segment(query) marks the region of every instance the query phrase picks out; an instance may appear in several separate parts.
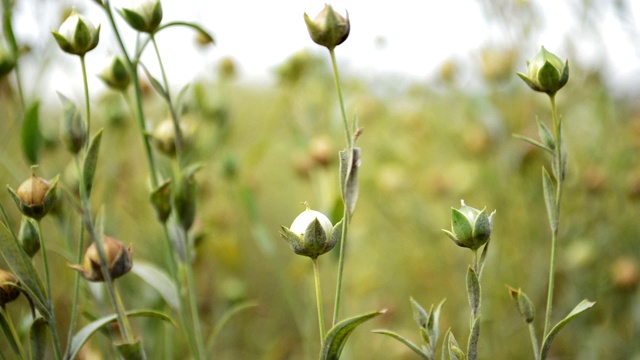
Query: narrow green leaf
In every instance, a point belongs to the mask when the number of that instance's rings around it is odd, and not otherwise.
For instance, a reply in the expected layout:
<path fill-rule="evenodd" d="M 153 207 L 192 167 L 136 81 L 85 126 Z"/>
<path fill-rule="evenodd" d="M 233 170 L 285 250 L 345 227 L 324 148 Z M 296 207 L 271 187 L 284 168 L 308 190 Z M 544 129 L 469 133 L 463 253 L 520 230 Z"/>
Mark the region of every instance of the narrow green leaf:
<path fill-rule="evenodd" d="M 175 107 L 177 114 L 181 115 L 183 112 L 185 100 L 185 96 L 186 96 L 188 90 L 191 88 L 189 83 L 186 83 L 179 92 L 176 98 L 175 105 Z"/>
<path fill-rule="evenodd" d="M 21 287 L 29 297 L 36 307 L 47 320 L 51 317 L 47 298 L 45 295 L 44 286 L 35 269 L 31 261 L 20 245 L 18 239 L 14 237 L 4 224 L 0 224 L 0 251 L 3 257 L 15 276 L 19 279 Z"/>
<path fill-rule="evenodd" d="M 73 337 L 69 348 L 64 357 L 65 360 L 75 359 L 76 355 L 89 338 L 100 329 L 117 320 L 117 314 L 112 314 L 96 320 L 88 324 L 79 331 Z M 169 316 L 159 312 L 151 310 L 134 310 L 126 312 L 126 316 L 131 317 L 140 317 L 157 318 L 170 323 L 175 326 L 175 325 Z"/>
<path fill-rule="evenodd" d="M 480 322 L 481 316 L 478 315 L 472 322 L 468 341 L 467 356 L 469 360 L 473 360 L 477 359 L 478 355 L 478 344 L 480 332 Z"/>
<path fill-rule="evenodd" d="M 14 328 L 8 314 L 6 312 L 4 307 L 0 307 L 0 328 L 4 334 L 7 341 L 16 355 L 20 356 L 21 358 L 25 358 L 24 352 L 21 345 L 19 337 Z"/>
<path fill-rule="evenodd" d="M 345 345 L 349 337 L 358 326 L 370 319 L 385 313 L 386 309 L 357 316 L 352 318 L 346 319 L 338 323 L 331 329 L 329 331 L 325 337 L 320 356 L 320 360 L 338 360 Z"/>
<path fill-rule="evenodd" d="M 29 334 L 30 350 L 30 359 L 35 360 L 44 359 L 46 354 L 47 328 L 48 325 L 46 320 L 41 317 L 36 318 L 31 326 Z"/>
<path fill-rule="evenodd" d="M 386 335 L 391 337 L 399 341 L 404 344 L 416 353 L 421 359 L 428 360 L 435 360 L 426 353 L 415 344 L 406 338 L 394 332 L 382 329 L 372 331 L 375 333 Z"/>
<path fill-rule="evenodd" d="M 480 306 L 481 292 L 479 280 L 477 274 L 473 268 L 469 265 L 466 278 L 466 286 L 468 295 L 468 299 L 472 312 L 473 318 L 477 317 L 478 310 Z"/>
<path fill-rule="evenodd" d="M 563 319 L 556 324 L 546 336 L 544 340 L 542 345 L 541 358 L 542 360 L 546 359 L 552 343 L 554 339 L 557 335 L 560 330 L 565 326 L 574 318 L 580 314 L 594 306 L 595 302 L 584 299 Z"/>
<path fill-rule="evenodd" d="M 23 153 L 29 165 L 36 165 L 38 162 L 39 154 L 43 141 L 39 125 L 39 102 L 35 102 L 28 107 L 25 112 L 21 132 L 21 140 Z"/>
<path fill-rule="evenodd" d="M 548 148 L 550 152 L 553 152 L 556 146 L 556 142 L 554 137 L 544 122 L 543 122 L 538 119 L 536 119 L 538 127 L 538 132 L 543 144 Z"/>
<path fill-rule="evenodd" d="M 410 302 L 412 307 L 414 320 L 418 325 L 418 326 L 422 328 L 426 328 L 429 316 L 429 315 L 425 309 L 416 301 L 412 298 L 410 298 Z"/>
<path fill-rule="evenodd" d="M 556 205 L 556 201 L 554 193 L 554 185 L 546 169 L 543 166 L 542 170 L 542 174 L 543 190 L 546 207 L 548 215 L 548 218 L 551 229 L 553 232 L 557 231 L 558 225 L 558 214 Z"/>
<path fill-rule="evenodd" d="M 123 359 L 128 360 L 145 360 L 146 356 L 143 345 L 141 339 L 132 343 L 128 343 L 116 344 L 115 347 L 117 351 L 122 357 Z"/>
<path fill-rule="evenodd" d="M 83 169 L 84 181 L 87 193 L 87 196 L 89 196 L 91 192 L 94 177 L 97 164 L 103 129 L 100 129 L 93 137 L 90 142 L 83 164 Z"/>
<path fill-rule="evenodd" d="M 236 315 L 244 311 L 258 306 L 257 302 L 251 301 L 247 301 L 236 305 L 226 310 L 223 314 L 221 318 L 217 322 L 214 329 L 208 339 L 207 344 L 207 349 L 206 354 L 209 354 L 208 358 L 211 359 L 215 358 L 214 351 L 215 343 L 219 335 L 226 324 Z"/>
<path fill-rule="evenodd" d="M 158 291 L 168 305 L 175 311 L 179 311 L 179 301 L 178 297 L 179 293 L 174 283 L 165 271 L 154 264 L 139 260 L 136 260 L 131 271 L 152 287 Z"/>
<path fill-rule="evenodd" d="M 170 101 L 170 99 L 169 95 L 162 85 L 148 70 L 145 66 L 141 63 L 142 68 L 150 82 L 152 86 L 161 97 L 166 101 Z"/>
<path fill-rule="evenodd" d="M 529 137 L 521 135 L 515 134 L 513 134 L 513 137 L 524 141 L 530 144 L 550 153 L 551 154 L 553 154 L 553 150 L 548 147 L 542 143 Z"/>
<path fill-rule="evenodd" d="M 484 246 L 482 251 L 480 257 L 478 264 L 478 278 L 480 281 L 482 274 L 482 273 L 486 260 L 490 243 L 491 242 L 491 238 L 489 238 Z"/>

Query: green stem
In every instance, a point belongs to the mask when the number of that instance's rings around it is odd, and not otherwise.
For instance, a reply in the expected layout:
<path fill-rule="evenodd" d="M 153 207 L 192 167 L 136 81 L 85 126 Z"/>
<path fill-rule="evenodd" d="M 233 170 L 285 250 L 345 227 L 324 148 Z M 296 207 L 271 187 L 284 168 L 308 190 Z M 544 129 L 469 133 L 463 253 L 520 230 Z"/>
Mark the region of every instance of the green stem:
<path fill-rule="evenodd" d="M 46 243 L 44 240 L 42 228 L 40 221 L 36 221 L 38 234 L 41 242 L 41 246 L 42 254 L 48 297 L 48 303 L 47 305 L 49 309 L 51 317 L 49 320 L 49 327 L 51 331 L 52 339 L 54 350 L 55 357 L 57 360 L 61 360 L 62 356 L 56 322 L 54 310 L 53 295 L 52 293 L 49 266 L 46 248 Z"/>
<path fill-rule="evenodd" d="M 79 301 L 80 276 L 80 272 L 75 272 L 74 279 L 74 292 L 71 313 L 72 311 L 68 334 L 67 349 L 71 349 L 71 343 L 75 330 L 79 309 L 78 305 Z M 80 227 L 78 245 L 77 250 L 76 263 L 81 264 L 83 260 L 84 246 L 84 227 L 81 223 Z M 78 178 L 83 177 L 82 168 L 80 164 L 80 160 L 77 155 L 74 160 L 75 160 L 76 168 L 78 174 Z"/>
<path fill-rule="evenodd" d="M 320 347 L 322 348 L 324 340 L 325 334 L 324 316 L 323 306 L 320 277 L 319 268 L 317 258 L 312 258 L 314 273 L 315 284 L 316 300 L 318 314 L 320 341 Z"/>
<path fill-rule="evenodd" d="M 184 144 L 183 136 L 178 115 L 176 111 L 171 98 L 168 80 L 166 74 L 157 44 L 157 43 L 153 34 L 150 35 L 150 36 L 159 65 L 161 71 L 163 82 L 164 90 L 166 93 L 166 100 L 169 106 L 173 123 L 175 135 L 175 139 L 176 155 L 180 168 L 184 168 L 184 158 L 183 154 Z"/>
<path fill-rule="evenodd" d="M 154 159 L 152 154 L 150 140 L 146 134 L 146 129 L 144 117 L 144 111 L 142 105 L 142 93 L 140 87 L 140 82 L 137 70 L 137 61 L 134 63 L 129 57 L 115 22 L 111 9 L 109 0 L 104 0 L 102 8 L 106 13 L 113 30 L 119 46 L 123 55 L 124 61 L 132 80 L 132 86 L 134 90 L 135 98 L 135 105 L 133 113 L 139 127 L 143 142 L 147 159 L 150 169 L 151 176 L 150 176 L 152 188 L 156 188 L 159 184 L 158 176 Z"/>
<path fill-rule="evenodd" d="M 0 314 L 5 320 L 5 322 L 9 329 L 8 329 L 11 334 L 18 349 L 19 354 L 21 359 L 27 360 L 28 358 L 25 352 L 19 337 L 16 331 L 10 316 L 6 311 L 5 305 L 0 306 Z M 5 332 L 5 336 L 7 335 Z"/>
<path fill-rule="evenodd" d="M 534 354 L 534 358 L 535 360 L 539 360 L 540 356 L 538 346 L 538 342 L 533 322 L 532 322 L 528 324 L 528 325 L 530 337 Z"/>
<path fill-rule="evenodd" d="M 194 331 L 190 319 L 189 314 L 183 293 L 183 288 L 182 283 L 180 280 L 180 274 L 174 254 L 173 248 L 171 243 L 171 239 L 167 225 L 164 222 L 163 226 L 165 237 L 165 243 L 167 248 L 165 252 L 167 257 L 167 261 L 170 273 L 178 294 L 179 310 L 184 330 L 186 333 L 187 340 L 194 356 L 199 352 L 195 340 Z"/>
<path fill-rule="evenodd" d="M 564 178 L 564 172 L 562 148 L 563 148 L 562 142 L 561 125 L 557 115 L 555 99 L 555 95 L 549 95 L 550 101 L 556 145 L 554 151 L 555 164 L 554 169 L 554 173 L 556 180 L 555 209 L 557 217 L 555 226 L 551 223 L 552 233 L 550 262 L 547 301 L 545 315 L 544 335 L 548 334 L 551 323 L 552 308 L 554 291 L 555 273 L 555 263 L 557 243 L 560 208 L 562 189 L 562 185 Z"/>
<path fill-rule="evenodd" d="M 89 92 L 87 75 L 86 68 L 85 59 L 84 55 L 81 55 L 80 58 L 82 70 L 83 79 L 84 91 L 86 110 L 86 126 L 87 124 L 86 133 L 90 134 L 91 117 L 90 106 Z M 85 141 L 85 149 L 88 148 L 88 141 Z"/>
<path fill-rule="evenodd" d="M 195 355 L 197 359 L 202 359 L 205 353 L 204 342 L 202 336 L 202 330 L 200 320 L 198 313 L 197 298 L 197 294 L 195 288 L 195 278 L 190 258 L 184 263 L 187 277 L 187 285 L 189 293 L 190 306 L 192 321 L 194 331 L 197 353 Z M 186 255 L 189 257 L 190 252 Z"/>
<path fill-rule="evenodd" d="M 333 318 L 332 323 L 333 327 L 338 321 L 341 299 L 344 266 L 345 260 L 345 253 L 348 228 L 349 220 L 349 216 L 348 209 L 345 203 L 343 214 L 343 221 L 341 234 L 340 241 L 340 247 L 337 279 Z"/>
<path fill-rule="evenodd" d="M 335 84 L 339 100 L 341 113 L 345 130 L 347 149 L 351 150 L 353 142 L 348 123 L 342 94 L 341 90 L 340 79 L 336 59 L 334 49 L 329 49 L 331 59 L 334 77 Z"/>

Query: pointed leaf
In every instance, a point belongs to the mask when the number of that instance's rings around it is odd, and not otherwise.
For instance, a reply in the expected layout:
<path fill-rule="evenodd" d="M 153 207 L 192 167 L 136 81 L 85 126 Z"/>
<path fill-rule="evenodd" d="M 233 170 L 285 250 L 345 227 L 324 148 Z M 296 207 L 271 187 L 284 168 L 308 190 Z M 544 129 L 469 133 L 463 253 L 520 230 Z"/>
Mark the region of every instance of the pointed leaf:
<path fill-rule="evenodd" d="M 174 283 L 166 272 L 157 266 L 151 263 L 139 260 L 136 260 L 131 271 L 143 280 L 149 285 L 158 291 L 168 305 L 175 311 L 179 311 L 179 302 L 178 295 L 179 293 Z"/>
<path fill-rule="evenodd" d="M 468 299 L 472 312 L 473 318 L 477 317 L 478 310 L 480 306 L 481 292 L 479 280 L 477 274 L 470 265 L 468 268 L 466 279 L 466 286 L 468 295 Z"/>
<path fill-rule="evenodd" d="M 419 303 L 412 298 L 410 298 L 410 300 L 413 312 L 413 316 L 414 320 L 418 325 L 418 326 L 422 328 L 426 328 L 429 317 L 429 315 Z"/>
<path fill-rule="evenodd" d="M 141 340 L 138 340 L 132 343 L 128 343 L 116 344 L 115 347 L 117 351 L 122 357 L 123 359 L 128 360 L 146 360 L 146 356 L 143 345 Z"/>
<path fill-rule="evenodd" d="M 39 153 L 43 140 L 40 130 L 39 123 L 39 102 L 35 102 L 28 107 L 25 112 L 21 132 L 21 140 L 23 153 L 29 165 L 35 165 L 38 163 Z"/>
<path fill-rule="evenodd" d="M 32 324 L 29 334 L 30 350 L 30 358 L 33 360 L 44 359 L 46 352 L 47 330 L 47 321 L 41 317 L 37 317 Z"/>
<path fill-rule="evenodd" d="M 443 299 L 434 310 L 430 311 L 429 317 L 427 325 L 427 331 L 429 332 L 430 340 L 429 346 L 431 351 L 435 352 L 439 336 L 439 319 L 441 310 L 444 303 L 446 299 Z"/>
<path fill-rule="evenodd" d="M 226 310 L 223 314 L 221 318 L 217 322 L 214 329 L 208 339 L 207 344 L 207 349 L 206 353 L 210 356 L 206 357 L 213 360 L 214 356 L 214 349 L 215 343 L 219 335 L 226 324 L 236 315 L 244 311 L 252 308 L 258 306 L 257 302 L 251 301 L 247 301 L 236 305 Z"/>
<path fill-rule="evenodd" d="M 100 129 L 93 137 L 90 142 L 83 164 L 83 171 L 85 187 L 88 196 L 90 195 L 94 178 L 96 168 L 97 164 L 103 129 Z"/>
<path fill-rule="evenodd" d="M 412 342 L 404 337 L 394 332 L 386 330 L 380 329 L 378 330 L 373 330 L 374 334 L 375 333 L 386 335 L 391 337 L 399 341 L 404 344 L 416 353 L 421 359 L 428 360 L 435 360 L 432 358 L 416 345 Z"/>
<path fill-rule="evenodd" d="M 482 250 L 478 264 L 478 279 L 480 280 L 481 278 L 483 269 L 486 261 L 488 250 L 491 240 L 491 238 L 488 239 Z M 495 210 L 490 217 L 490 222 L 492 217 L 495 212 Z"/>
<path fill-rule="evenodd" d="M 594 306 L 595 302 L 584 299 L 563 319 L 556 324 L 546 336 L 543 342 L 541 354 L 541 359 L 544 360 L 547 356 L 552 343 L 554 339 L 557 335 L 560 330 L 565 326 L 574 318 L 580 314 Z"/>
<path fill-rule="evenodd" d="M 344 320 L 336 324 L 326 335 L 324 341 L 320 356 L 320 360 L 338 360 L 345 345 L 349 337 L 358 326 L 370 319 L 385 313 L 386 309 L 380 311 L 372 312 Z"/>
<path fill-rule="evenodd" d="M 548 215 L 548 218 L 551 229 L 553 232 L 557 231 L 558 225 L 558 214 L 557 210 L 555 197 L 554 192 L 554 184 L 545 168 L 543 166 L 542 172 L 543 192 Z"/>
<path fill-rule="evenodd" d="M 469 360 L 473 360 L 477 359 L 478 355 L 478 344 L 480 332 L 480 316 L 477 316 L 472 323 L 470 332 L 468 342 L 467 356 Z"/>
<path fill-rule="evenodd" d="M 168 102 L 170 99 L 169 95 L 160 82 L 154 77 L 152 75 L 145 66 L 141 63 L 142 68 L 150 82 L 152 86 L 158 93 L 164 99 Z"/>
<path fill-rule="evenodd" d="M 7 228 L 3 222 L 0 226 L 0 251 L 3 257 L 15 276 L 19 279 L 21 287 L 33 302 L 36 307 L 48 321 L 51 316 L 49 309 L 48 301 L 45 295 L 44 286 L 27 254 L 23 250 L 18 241 Z"/>
<path fill-rule="evenodd" d="M 513 137 L 524 141 L 530 144 L 550 153 L 551 154 L 553 154 L 553 150 L 548 147 L 542 143 L 529 137 L 524 136 L 516 134 L 513 134 Z"/>
<path fill-rule="evenodd" d="M 552 153 L 554 149 L 555 149 L 556 145 L 555 139 L 548 128 L 545 124 L 545 123 L 541 121 L 538 119 L 536 119 L 538 127 L 538 132 L 540 137 L 542 141 L 545 145 Z"/>
<path fill-rule="evenodd" d="M 65 360 L 75 359 L 78 352 L 90 337 L 99 330 L 117 320 L 117 314 L 112 314 L 96 320 L 88 324 L 75 334 L 72 339 L 68 350 L 64 357 Z M 140 317 L 157 318 L 170 323 L 175 326 L 175 325 L 169 316 L 159 312 L 151 310 L 133 310 L 126 313 L 126 317 Z"/>
<path fill-rule="evenodd" d="M 175 105 L 175 106 L 177 114 L 181 115 L 183 112 L 184 105 L 185 101 L 185 97 L 187 93 L 187 91 L 191 88 L 189 82 L 182 87 L 176 98 Z"/>

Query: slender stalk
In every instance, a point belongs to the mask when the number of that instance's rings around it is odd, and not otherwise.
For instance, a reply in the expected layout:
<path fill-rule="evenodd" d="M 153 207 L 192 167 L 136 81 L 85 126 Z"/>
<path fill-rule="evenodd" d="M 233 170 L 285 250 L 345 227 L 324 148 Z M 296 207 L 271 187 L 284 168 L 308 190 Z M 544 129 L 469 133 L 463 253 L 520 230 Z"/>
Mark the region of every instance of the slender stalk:
<path fill-rule="evenodd" d="M 352 138 L 347 120 L 345 108 L 342 94 L 341 90 L 340 79 L 336 59 L 334 49 L 329 49 L 331 59 L 334 76 L 335 85 L 338 96 L 343 123 L 345 130 L 346 139 L 347 147 L 350 150 L 352 147 Z"/>
<path fill-rule="evenodd" d="M 184 158 L 183 154 L 184 144 L 183 136 L 178 115 L 173 104 L 170 93 L 169 85 L 166 74 L 157 44 L 155 37 L 152 33 L 150 36 L 159 65 L 161 71 L 163 82 L 164 90 L 166 93 L 166 99 L 170 110 L 174 128 L 175 136 L 176 157 L 177 157 L 180 167 L 180 168 L 184 168 Z"/>
<path fill-rule="evenodd" d="M 343 214 L 343 222 L 341 235 L 340 240 L 340 247 L 338 269 L 336 289 L 333 318 L 332 323 L 333 327 L 338 321 L 340 307 L 341 301 L 341 293 L 342 287 L 344 266 L 345 260 L 345 253 L 348 228 L 349 220 L 349 213 L 345 203 Z"/>
<path fill-rule="evenodd" d="M 200 359 L 204 357 L 205 353 L 204 342 L 202 336 L 202 331 L 199 314 L 198 315 L 197 299 L 197 295 L 195 289 L 195 278 L 191 264 L 189 258 L 186 264 L 184 264 L 186 272 L 187 278 L 187 286 L 189 293 L 190 307 L 196 345 L 197 352 L 193 355 L 197 358 L 195 359 Z"/>
<path fill-rule="evenodd" d="M 343 199 L 343 203 L 344 207 L 343 212 L 343 223 L 340 241 L 340 248 L 338 270 L 335 299 L 334 310 L 332 325 L 335 325 L 338 321 L 339 312 L 340 308 L 343 277 L 348 227 L 350 220 L 349 212 L 345 199 Z M 353 141 L 347 118 L 341 89 L 340 80 L 334 49 L 329 49 L 337 94 L 339 101 L 342 119 L 345 131 L 347 150 L 351 156 L 353 152 Z"/>
<path fill-rule="evenodd" d="M 534 326 L 532 322 L 528 324 L 528 325 L 530 337 L 534 354 L 534 356 L 535 360 L 539 360 L 540 359 L 540 355 L 538 347 L 538 342 Z"/>
<path fill-rule="evenodd" d="M 86 70 L 85 57 L 86 56 L 82 55 L 80 57 L 83 79 L 84 91 L 86 110 L 86 122 L 87 128 L 86 130 L 87 134 L 90 134 L 91 114 L 90 107 L 89 92 L 87 74 Z M 88 141 L 85 141 L 85 150 L 88 146 Z"/>
<path fill-rule="evenodd" d="M 74 292 L 73 296 L 71 313 L 71 317 L 68 334 L 67 349 L 70 349 L 72 340 L 76 325 L 78 314 L 79 306 L 78 308 L 79 299 L 80 277 L 80 273 L 75 271 L 74 280 Z M 77 250 L 76 263 L 78 264 L 82 263 L 84 250 L 84 227 L 80 223 L 79 237 Z M 83 177 L 82 170 L 79 157 L 75 156 L 75 161 L 76 169 L 78 174 L 78 178 Z"/>
<path fill-rule="evenodd" d="M 48 306 L 51 316 L 49 326 L 51 332 L 55 358 L 58 360 L 62 360 L 62 355 L 60 347 L 60 343 L 57 328 L 54 310 L 52 289 L 51 288 L 51 282 L 48 259 L 47 254 L 46 247 L 46 243 L 44 240 L 43 233 L 40 221 L 36 221 L 38 234 L 41 242 L 41 249 L 43 261 L 48 298 Z"/>
<path fill-rule="evenodd" d="M 137 61 L 133 62 L 130 58 L 127 52 L 115 22 L 111 9 L 109 0 L 104 0 L 102 8 L 103 8 L 111 25 L 123 56 L 124 61 L 132 80 L 132 86 L 134 90 L 135 100 L 135 105 L 133 113 L 139 127 L 143 142 L 147 159 L 150 169 L 151 174 L 150 179 L 153 188 L 156 188 L 159 184 L 158 176 L 154 159 L 151 150 L 151 146 L 149 138 L 145 135 L 146 131 L 144 116 L 144 111 L 142 105 L 142 95 L 140 87 L 140 82 L 137 70 Z"/>
<path fill-rule="evenodd" d="M 556 144 L 554 155 L 555 166 L 554 167 L 554 173 L 556 180 L 555 209 L 558 219 L 555 220 L 559 223 L 560 206 L 562 191 L 562 185 L 564 178 L 563 158 L 562 149 L 563 147 L 562 142 L 561 125 L 557 115 L 555 99 L 555 95 L 549 95 L 550 100 Z M 544 335 L 548 334 L 551 322 L 552 308 L 554 291 L 555 271 L 555 263 L 558 232 L 558 224 L 552 227 L 551 249 L 549 275 L 547 301 L 545 315 Z"/>
<path fill-rule="evenodd" d="M 321 348 L 323 345 L 325 334 L 324 316 L 320 277 L 318 262 L 317 258 L 312 258 L 313 265 L 314 271 L 315 287 L 316 295 L 316 300 L 318 315 L 319 326 L 320 342 Z"/>
<path fill-rule="evenodd" d="M 25 360 L 28 359 L 25 352 L 19 337 L 16 331 L 10 316 L 6 311 L 5 305 L 0 306 L 0 314 L 5 320 L 5 322 L 9 328 L 9 330 L 17 346 L 19 354 L 20 354 L 20 358 Z"/>
<path fill-rule="evenodd" d="M 23 88 L 20 73 L 19 62 L 17 58 L 14 69 L 19 99 L 22 111 L 26 111 L 26 105 Z"/>

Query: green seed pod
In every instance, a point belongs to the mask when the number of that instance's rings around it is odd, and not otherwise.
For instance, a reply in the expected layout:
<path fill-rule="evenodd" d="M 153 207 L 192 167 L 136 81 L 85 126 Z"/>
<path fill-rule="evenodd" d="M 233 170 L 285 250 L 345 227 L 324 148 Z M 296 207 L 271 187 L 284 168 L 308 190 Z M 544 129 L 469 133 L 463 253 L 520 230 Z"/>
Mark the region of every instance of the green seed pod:
<path fill-rule="evenodd" d="M 41 246 L 41 242 L 36 226 L 30 218 L 23 216 L 21 222 L 18 238 L 23 249 L 28 256 L 32 258 L 39 251 Z"/>
<path fill-rule="evenodd" d="M 155 189 L 151 193 L 150 198 L 153 206 L 156 211 L 156 214 L 159 220 L 163 223 L 165 223 L 169 217 L 172 210 L 171 199 L 171 180 L 169 179 L 160 185 Z"/>
<path fill-rule="evenodd" d="M 174 194 L 173 203 L 177 218 L 179 222 L 185 231 L 190 229 L 195 219 L 196 213 L 197 184 L 195 180 L 195 173 L 203 167 L 199 164 L 194 164 L 184 169 L 180 175 Z"/>
<path fill-rule="evenodd" d="M 121 58 L 117 56 L 112 56 L 108 63 L 103 70 L 98 76 L 106 85 L 114 90 L 121 91 L 125 91 L 128 87 L 131 81 L 131 78 Z"/>
<path fill-rule="evenodd" d="M 88 52 L 94 49 L 97 45 L 99 41 L 99 37 L 100 25 L 96 28 L 90 21 L 73 9 L 70 15 L 62 24 L 57 32 L 52 31 L 52 34 L 56 40 L 60 48 L 65 52 L 80 56 L 84 56 Z"/>
<path fill-rule="evenodd" d="M 167 118 L 158 124 L 151 136 L 153 140 L 153 143 L 158 150 L 168 156 L 172 157 L 176 157 L 176 136 L 175 127 L 172 118 Z M 194 128 L 185 121 L 183 119 L 180 124 L 182 139 L 183 150 L 188 149 L 192 144 L 194 136 Z"/>
<path fill-rule="evenodd" d="M 118 11 L 125 21 L 134 29 L 138 31 L 153 34 L 158 28 L 163 16 L 163 12 L 161 4 L 159 0 L 135 0 L 130 8 L 123 8 Z"/>
<path fill-rule="evenodd" d="M 330 5 L 325 4 L 324 8 L 316 17 L 313 22 L 305 12 L 304 18 L 309 34 L 314 42 L 331 50 L 342 43 L 348 38 L 350 30 L 350 24 L 348 14 L 344 17 L 332 9 Z"/>
<path fill-rule="evenodd" d="M 132 249 L 130 245 L 127 249 L 123 243 L 108 236 L 104 236 L 103 243 L 109 274 L 112 280 L 121 277 L 130 271 L 132 267 Z M 68 264 L 69 267 L 77 271 L 86 279 L 93 282 L 105 282 L 101 269 L 99 252 L 96 244 L 92 243 L 87 249 L 85 253 L 83 265 L 76 265 Z"/>
<path fill-rule="evenodd" d="M 8 190 L 12 198 L 22 213 L 24 215 L 34 219 L 39 220 L 47 214 L 53 207 L 57 198 L 58 177 L 57 176 L 50 182 L 44 179 L 37 177 L 33 175 L 21 184 L 15 192 L 10 186 Z"/>
<path fill-rule="evenodd" d="M 18 280 L 16 276 L 11 273 L 7 271 L 0 269 L 0 307 L 4 307 L 8 303 L 16 299 L 20 294 L 20 290 L 14 285 L 18 285 Z"/>
<path fill-rule="evenodd" d="M 533 304 L 526 294 L 521 291 L 521 289 L 516 290 L 509 287 L 508 289 L 511 296 L 514 301 L 517 308 L 522 317 L 526 323 L 532 323 L 535 317 L 535 309 Z"/>
<path fill-rule="evenodd" d="M 318 211 L 312 210 L 308 208 L 297 216 L 294 220 L 290 228 L 282 226 L 280 235 L 287 241 L 294 253 L 312 258 L 313 259 L 331 250 L 336 244 L 341 232 L 342 222 L 340 222 L 334 227 L 326 216 Z"/>
<path fill-rule="evenodd" d="M 459 246 L 468 248 L 475 250 L 487 243 L 490 237 L 492 229 L 495 210 L 491 215 L 487 215 L 486 208 L 481 211 L 470 206 L 466 206 L 462 199 L 460 210 L 452 208 L 452 231 L 442 230 Z"/>
<path fill-rule="evenodd" d="M 60 127 L 60 131 L 61 141 L 72 154 L 76 154 L 83 148 L 87 138 L 87 128 L 85 123 L 79 110 L 74 103 L 63 95 L 59 94 L 59 96 L 63 104 L 62 117 Z"/>
<path fill-rule="evenodd" d="M 543 46 L 539 53 L 534 56 L 531 60 L 527 62 L 527 75 L 520 73 L 517 74 L 533 91 L 544 92 L 551 96 L 555 95 L 556 92 L 567 84 L 569 76 L 569 70 L 568 59 L 563 63 L 561 59 L 554 54 L 547 51 Z"/>

